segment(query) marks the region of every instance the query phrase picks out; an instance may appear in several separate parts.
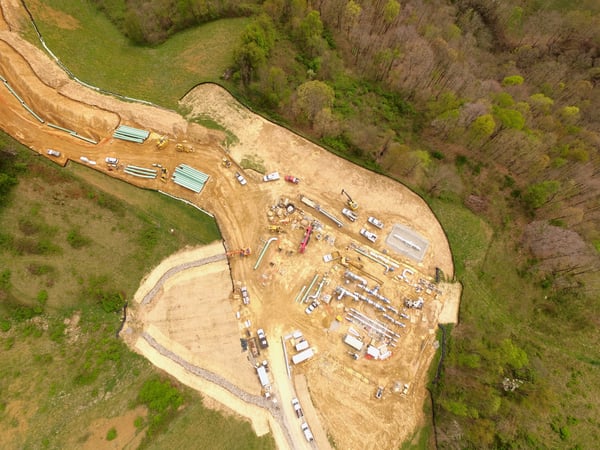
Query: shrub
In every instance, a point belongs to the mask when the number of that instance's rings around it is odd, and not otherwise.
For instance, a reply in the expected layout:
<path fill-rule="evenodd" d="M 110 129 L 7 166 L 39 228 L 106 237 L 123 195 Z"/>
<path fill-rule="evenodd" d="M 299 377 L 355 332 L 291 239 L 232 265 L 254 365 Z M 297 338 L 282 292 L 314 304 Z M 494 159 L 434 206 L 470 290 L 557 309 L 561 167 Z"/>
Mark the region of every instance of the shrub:
<path fill-rule="evenodd" d="M 67 241 L 71 247 L 75 249 L 79 249 L 90 244 L 92 240 L 81 234 L 80 230 L 74 229 L 70 230 L 67 236 Z"/>
<path fill-rule="evenodd" d="M 107 431 L 106 440 L 109 441 L 116 439 L 117 435 L 117 430 L 113 427 Z"/>

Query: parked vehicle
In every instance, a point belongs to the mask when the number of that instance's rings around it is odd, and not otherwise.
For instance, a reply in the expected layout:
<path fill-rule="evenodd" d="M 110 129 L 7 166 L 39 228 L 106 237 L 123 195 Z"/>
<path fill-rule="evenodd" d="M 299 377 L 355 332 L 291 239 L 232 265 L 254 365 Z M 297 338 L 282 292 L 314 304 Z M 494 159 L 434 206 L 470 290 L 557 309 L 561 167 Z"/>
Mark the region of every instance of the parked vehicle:
<path fill-rule="evenodd" d="M 48 149 L 47 152 L 48 155 L 52 156 L 59 157 L 61 156 L 61 152 L 58 151 L 53 149 Z"/>
<path fill-rule="evenodd" d="M 343 208 L 345 209 L 342 209 L 342 214 L 352 222 L 355 222 L 358 218 L 357 214 L 351 210 L 347 208 Z"/>
<path fill-rule="evenodd" d="M 303 422 L 301 426 L 301 428 L 308 442 L 312 442 L 314 439 L 313 435 L 307 423 L 305 422 Z"/>
<path fill-rule="evenodd" d="M 293 398 L 292 401 L 291 400 L 295 412 L 298 418 L 304 417 L 303 416 L 303 412 L 300 405 L 299 401 L 297 398 Z"/>
<path fill-rule="evenodd" d="M 242 175 L 238 172 L 236 172 L 235 175 L 238 181 L 242 186 L 247 184 L 247 180 L 245 179 L 243 175 Z"/>
<path fill-rule="evenodd" d="M 246 287 L 244 285 L 241 289 L 242 298 L 243 304 L 248 305 L 250 302 L 250 298 Z"/>
<path fill-rule="evenodd" d="M 264 349 L 268 348 L 269 345 L 265 334 L 263 329 L 258 329 L 257 331 L 258 341 L 259 339 L 259 344 L 262 349 Z"/>
<path fill-rule="evenodd" d="M 376 218 L 372 216 L 371 216 L 367 219 L 369 223 L 376 227 L 380 229 L 383 229 L 384 225 L 383 222 Z"/>
<path fill-rule="evenodd" d="M 117 165 L 119 160 L 115 157 L 106 157 L 105 160 L 106 163 L 109 164 L 113 165 Z"/>
<path fill-rule="evenodd" d="M 305 313 L 307 314 L 311 314 L 319 305 L 319 303 L 315 300 L 305 309 Z"/>
<path fill-rule="evenodd" d="M 375 396 L 377 399 L 381 399 L 383 394 L 384 388 L 385 387 L 379 386 L 376 392 Z"/>
<path fill-rule="evenodd" d="M 263 177 L 263 181 L 267 182 L 270 181 L 275 181 L 280 179 L 280 176 L 278 172 L 275 172 L 268 174 Z"/>
<path fill-rule="evenodd" d="M 285 179 L 285 181 L 295 184 L 297 184 L 301 181 L 296 177 L 291 175 L 286 175 L 284 179 Z"/>
<path fill-rule="evenodd" d="M 360 231 L 360 234 L 364 237 L 368 239 L 370 241 L 374 243 L 377 239 L 377 235 L 369 231 L 364 228 L 363 227 Z"/>

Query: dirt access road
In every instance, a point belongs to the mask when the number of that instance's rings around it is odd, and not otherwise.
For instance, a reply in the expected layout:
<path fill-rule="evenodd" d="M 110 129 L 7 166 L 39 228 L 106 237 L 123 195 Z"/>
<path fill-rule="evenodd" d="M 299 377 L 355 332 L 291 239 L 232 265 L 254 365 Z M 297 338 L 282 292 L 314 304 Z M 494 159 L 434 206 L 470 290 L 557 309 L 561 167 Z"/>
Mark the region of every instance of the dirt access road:
<path fill-rule="evenodd" d="M 309 448 L 288 400 L 297 394 L 304 406 L 319 449 L 329 447 L 328 435 L 340 449 L 365 448 L 397 448 L 423 421 L 422 407 L 425 396 L 425 374 L 434 353 L 435 330 L 440 316 L 456 318 L 460 289 L 430 284 L 438 266 L 449 279 L 453 276 L 452 256 L 443 230 L 426 204 L 406 187 L 336 157 L 308 141 L 257 116 L 238 104 L 227 92 L 215 85 L 200 85 L 182 100 L 194 115 L 209 115 L 235 135 L 237 141 L 224 151 L 224 134 L 188 122 L 173 112 L 134 103 L 126 103 L 84 87 L 69 79 L 47 55 L 22 40 L 17 32 L 25 20 L 19 1 L 0 0 L 0 74 L 19 98 L 0 82 L 0 128 L 45 157 L 48 147 L 62 151 L 56 162 L 79 161 L 82 156 L 98 163 L 93 168 L 141 187 L 160 190 L 191 202 L 214 214 L 222 232 L 224 243 L 181 252 L 157 267 L 142 283 L 123 336 L 127 342 L 161 368 L 250 420 L 259 435 L 271 429 L 280 448 Z M 158 163 L 171 174 L 183 162 L 210 176 L 200 195 L 167 181 L 140 179 L 124 173 L 123 167 L 129 164 L 149 168 Z M 349 269 L 390 301 L 390 306 L 407 316 L 387 325 L 399 338 L 385 338 L 363 323 L 351 323 L 353 311 L 384 324 L 386 319 L 372 305 L 381 301 L 343 275 Z M 407 258 L 386 244 L 393 223 L 408 227 L 429 243 L 421 261 Z M 283 359 L 283 346 L 290 357 L 295 351 L 290 333 L 300 329 L 316 355 L 308 361 L 292 368 L 290 380 Z M 391 349 L 391 358 L 371 361 L 363 353 L 354 361 L 342 339 L 348 333 L 357 335 L 367 347 Z M 272 347 L 255 359 L 241 352 L 239 339 L 254 336 L 257 327 L 264 327 Z M 278 403 L 264 401 L 253 364 L 270 359 L 272 390 Z M 152 131 L 151 138 L 141 145 L 111 138 L 115 128 L 123 124 Z M 237 166 L 245 159 L 267 170 L 300 177 L 300 184 L 262 181 L 262 174 Z M 340 212 L 345 200 L 340 191 L 345 188 L 360 205 L 356 223 L 343 219 Z M 300 194 L 310 198 L 343 222 L 342 228 L 300 201 Z M 337 299 L 335 288 L 339 286 L 368 297 L 372 302 Z M 203 260 L 209 254 L 221 260 L 186 268 L 160 282 L 172 268 Z M 319 221 L 304 254 L 300 254 L 298 245 L 314 220 Z M 322 303 L 310 316 L 300 300 L 310 295 Z M 251 256 L 222 258 L 226 251 L 251 247 Z M 49 121 L 99 143 L 93 144 L 47 125 Z M 404 309 L 404 299 L 424 299 L 423 309 Z M 357 233 L 363 226 L 379 235 L 372 244 Z M 365 222 L 369 215 L 377 216 L 386 226 L 380 231 Z M 276 238 L 259 265 L 256 259 L 266 240 Z M 239 288 L 245 284 L 252 298 L 249 305 L 241 303 Z M 193 153 L 176 152 L 175 142 L 185 142 L 193 147 Z M 117 171 L 103 163 L 106 155 L 120 158 Z M 165 134 L 171 139 L 164 149 L 157 149 L 155 137 Z M 152 302 L 144 304 L 140 293 L 155 289 Z M 233 175 L 239 169 L 249 182 L 242 187 Z M 230 169 L 220 163 L 225 155 L 235 163 Z M 378 385 L 385 388 L 381 400 L 373 398 Z M 308 388 L 294 385 L 293 379 L 307 380 Z M 281 233 L 269 234 L 268 225 L 280 227 Z M 20 99 L 42 119 L 42 123 L 23 106 Z M 277 205 L 295 205 L 292 213 Z M 411 386 L 405 395 L 401 391 L 405 382 Z M 384 264 L 392 265 L 395 271 L 383 271 Z M 334 261 L 323 262 L 328 253 Z"/>

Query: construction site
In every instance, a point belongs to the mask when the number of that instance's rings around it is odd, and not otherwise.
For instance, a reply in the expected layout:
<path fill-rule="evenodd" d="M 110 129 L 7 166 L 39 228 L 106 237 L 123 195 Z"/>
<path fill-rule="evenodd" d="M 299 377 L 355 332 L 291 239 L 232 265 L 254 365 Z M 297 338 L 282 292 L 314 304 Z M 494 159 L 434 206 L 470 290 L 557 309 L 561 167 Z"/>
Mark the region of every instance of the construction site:
<path fill-rule="evenodd" d="M 437 324 L 456 322 L 461 287 L 449 282 L 454 276 L 452 257 L 445 233 L 427 204 L 402 184 L 352 164 L 249 111 L 218 85 L 202 84 L 188 93 L 180 102 L 192 116 L 210 116 L 239 139 L 236 143 L 224 148 L 224 133 L 189 122 L 175 112 L 105 96 L 69 78 L 46 53 L 26 43 L 0 18 L 0 127 L 36 152 L 60 164 L 82 164 L 145 189 L 156 190 L 190 204 L 215 217 L 223 240 L 202 248 L 184 249 L 159 265 L 141 281 L 121 336 L 133 349 L 147 357 L 153 364 L 247 419 L 258 434 L 272 432 L 279 448 L 340 448 L 397 448 L 423 424 L 426 374 L 435 352 Z M 242 161 L 252 155 L 270 169 L 264 173 L 242 166 Z M 20 17 L 13 5 L 10 14 L 3 17 Z"/>

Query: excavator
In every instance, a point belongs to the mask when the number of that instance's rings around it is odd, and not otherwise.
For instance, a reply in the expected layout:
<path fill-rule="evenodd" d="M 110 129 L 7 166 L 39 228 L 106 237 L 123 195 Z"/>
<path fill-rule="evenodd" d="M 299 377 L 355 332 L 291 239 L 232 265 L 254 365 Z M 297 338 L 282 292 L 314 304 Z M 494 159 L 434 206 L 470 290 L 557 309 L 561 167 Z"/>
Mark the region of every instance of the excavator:
<path fill-rule="evenodd" d="M 345 195 L 347 198 L 347 205 L 350 209 L 354 211 L 358 209 L 359 206 L 358 203 L 353 200 L 347 192 L 343 189 L 342 188 L 341 194 Z"/>
<path fill-rule="evenodd" d="M 251 249 L 249 248 L 240 248 L 242 249 L 237 249 L 226 253 L 227 256 L 233 256 L 237 255 L 242 256 L 249 256 L 251 253 Z"/>

